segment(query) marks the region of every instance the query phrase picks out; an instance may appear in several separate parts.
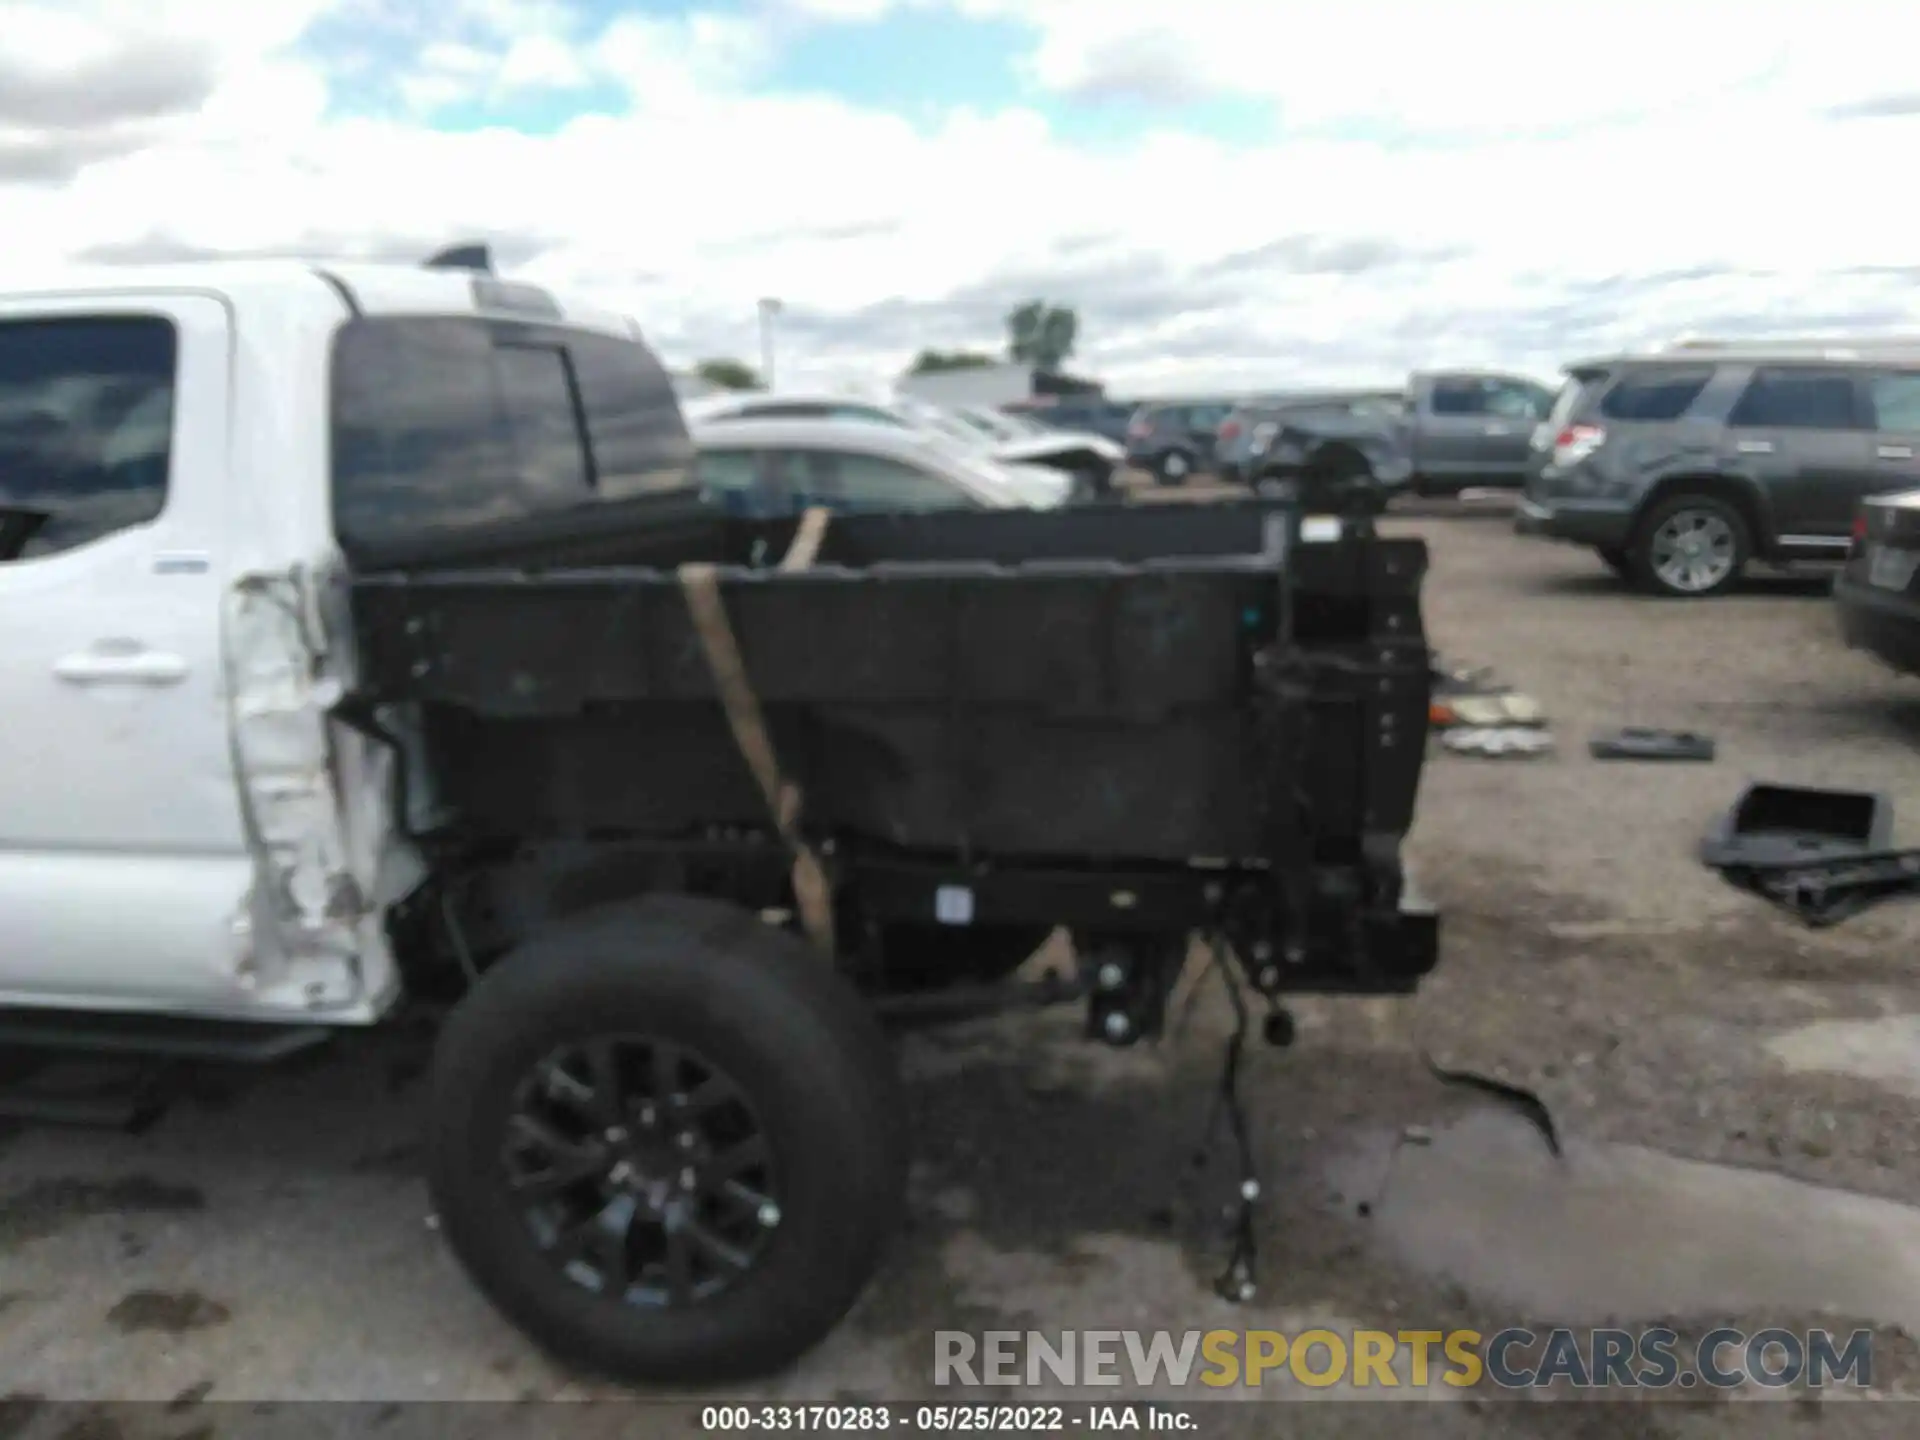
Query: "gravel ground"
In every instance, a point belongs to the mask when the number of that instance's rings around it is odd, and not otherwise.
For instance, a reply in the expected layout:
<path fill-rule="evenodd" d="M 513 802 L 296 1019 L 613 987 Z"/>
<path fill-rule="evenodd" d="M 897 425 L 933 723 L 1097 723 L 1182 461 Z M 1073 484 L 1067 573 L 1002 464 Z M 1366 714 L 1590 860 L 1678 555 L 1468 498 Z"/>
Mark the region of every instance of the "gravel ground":
<path fill-rule="evenodd" d="M 1723 601 L 1672 604 L 1631 597 L 1586 553 L 1517 539 L 1499 514 L 1445 512 L 1390 522 L 1432 546 L 1426 612 L 1433 644 L 1452 662 L 1489 666 L 1543 703 L 1559 743 L 1555 755 L 1502 762 L 1435 753 L 1425 779 L 1411 859 L 1444 917 L 1442 966 L 1415 1001 L 1303 1003 L 1298 1045 L 1255 1055 L 1246 1084 L 1264 1177 L 1260 1295 L 1238 1308 L 1211 1292 L 1225 1252 L 1215 1217 L 1232 1176 L 1184 1165 L 1214 1082 L 1224 1012 L 1210 1004 L 1160 1049 L 1113 1053 L 1078 1041 L 1072 1013 L 1007 1018 L 902 1040 L 921 1144 L 910 1233 L 854 1317 L 794 1373 L 740 1395 L 822 1400 L 930 1397 L 933 1329 L 1474 1327 L 1571 1324 L 1873 1327 L 1877 1393 L 1904 1395 L 1919 1374 L 1908 1332 L 1920 1333 L 1919 995 L 1909 969 L 1916 917 L 1893 907 L 1827 933 L 1800 931 L 1694 863 L 1697 836 L 1749 778 L 1793 779 L 1880 789 L 1920 815 L 1920 691 L 1839 648 L 1821 582 L 1767 580 Z M 0 1391 L 0 1437 L 70 1431 L 77 1401 L 174 1401 L 93 1417 L 98 1435 L 242 1433 L 223 1401 L 597 1398 L 615 1393 L 555 1370 L 484 1307 L 436 1243 L 417 1180 L 418 1052 L 404 1037 L 380 1036 L 236 1095 L 211 1092 L 140 1138 L 37 1131 L 0 1140 Z M 1903 1412 L 1798 1394 L 1787 1403 L 1540 1404 L 1457 1390 L 1415 1410 L 1359 1403 L 1289 1407 L 1285 1427 L 1352 1434 L 1656 1436 L 1894 1432 Z M 1711 731 L 1721 747 L 1712 765 L 1602 765 L 1584 752 L 1592 729 L 1631 722 Z M 1436 1083 L 1419 1060 L 1422 1047 L 1444 1062 L 1530 1085 L 1549 1106 L 1569 1153 L 1559 1162 L 1505 1111 Z M 1204 1434 L 1277 1434 L 1266 1406 L 1215 1404 Z M 1340 1395 L 1270 1383 L 1259 1395 L 1278 1402 Z"/>

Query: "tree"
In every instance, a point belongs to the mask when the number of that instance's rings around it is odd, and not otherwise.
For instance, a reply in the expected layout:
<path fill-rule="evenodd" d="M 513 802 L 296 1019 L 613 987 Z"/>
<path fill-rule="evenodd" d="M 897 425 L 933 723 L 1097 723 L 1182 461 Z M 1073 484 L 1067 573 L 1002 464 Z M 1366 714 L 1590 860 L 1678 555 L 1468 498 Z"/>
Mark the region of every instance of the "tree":
<path fill-rule="evenodd" d="M 728 358 L 717 358 L 700 361 L 694 371 L 701 379 L 718 388 L 729 390 L 755 390 L 764 388 L 759 376 L 752 368 L 737 360 Z"/>
<path fill-rule="evenodd" d="M 931 374 L 986 367 L 998 363 L 992 355 L 971 351 L 944 352 L 935 350 L 922 350 L 910 368 L 910 374 Z"/>
<path fill-rule="evenodd" d="M 1077 314 L 1072 308 L 1055 306 L 1036 298 L 1018 306 L 1006 316 L 1009 340 L 1008 353 L 1014 361 L 1029 364 L 1042 372 L 1053 373 L 1072 354 L 1077 339 L 1078 321 Z"/>

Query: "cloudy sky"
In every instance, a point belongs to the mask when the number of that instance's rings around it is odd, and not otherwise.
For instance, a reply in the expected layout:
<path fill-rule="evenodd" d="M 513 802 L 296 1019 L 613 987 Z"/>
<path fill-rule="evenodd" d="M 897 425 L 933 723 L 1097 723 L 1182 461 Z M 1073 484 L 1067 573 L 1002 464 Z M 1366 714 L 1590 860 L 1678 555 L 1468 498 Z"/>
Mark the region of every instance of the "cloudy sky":
<path fill-rule="evenodd" d="M 1920 82 L 1910 8 L 1856 0 L 1575 4 L 1320 0 L 101 0 L 0 1 L 0 226 L 9 265 L 271 253 L 416 257 L 450 240 L 484 236 L 520 275 L 581 288 L 636 315 L 671 359 L 757 355 L 756 299 L 782 297 L 781 379 L 833 382 L 887 376 L 920 347 L 1000 346 L 1008 308 L 1042 295 L 1080 310 L 1079 368 L 1138 390 L 1390 381 L 1417 364 L 1493 363 L 1551 375 L 1563 359 L 1680 334 L 1920 329 Z"/>

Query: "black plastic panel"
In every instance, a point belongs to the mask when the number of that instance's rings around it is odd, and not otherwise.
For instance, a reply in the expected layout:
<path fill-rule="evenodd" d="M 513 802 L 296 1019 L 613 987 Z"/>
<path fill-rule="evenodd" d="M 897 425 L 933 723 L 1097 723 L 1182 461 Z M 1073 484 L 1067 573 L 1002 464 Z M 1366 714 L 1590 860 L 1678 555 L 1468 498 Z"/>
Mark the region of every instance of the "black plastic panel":
<path fill-rule="evenodd" d="M 1288 543 L 1289 515 L 1266 505 L 835 519 L 811 572 L 777 574 L 794 522 L 680 522 L 626 542 L 643 566 L 362 576 L 353 593 L 366 698 L 422 704 L 438 786 L 471 826 L 500 834 L 675 833 L 702 826 L 763 824 L 763 807 L 725 726 L 672 564 L 717 559 L 734 628 L 784 766 L 806 793 L 809 828 L 902 847 L 1000 854 L 1244 859 L 1268 854 L 1276 824 L 1296 827 L 1305 800 L 1317 853 L 1355 854 L 1363 833 L 1401 834 L 1410 823 L 1422 760 L 1431 672 L 1417 605 L 1427 554 L 1418 540 Z"/>

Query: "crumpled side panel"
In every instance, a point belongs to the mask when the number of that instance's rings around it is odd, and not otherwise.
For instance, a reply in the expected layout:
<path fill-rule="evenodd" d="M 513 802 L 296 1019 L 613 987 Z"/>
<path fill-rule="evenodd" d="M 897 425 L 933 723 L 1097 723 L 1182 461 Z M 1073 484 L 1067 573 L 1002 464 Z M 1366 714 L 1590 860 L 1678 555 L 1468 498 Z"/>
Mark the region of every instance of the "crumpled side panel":
<path fill-rule="evenodd" d="M 264 1008 L 322 1012 L 343 1022 L 375 1018 L 392 1000 L 396 983 L 380 920 L 378 895 L 379 836 L 351 833 L 347 817 L 358 815 L 363 830 L 379 828 L 386 771 L 354 736 L 350 747 L 328 716 L 344 690 L 328 656 L 329 646 L 302 575 L 245 575 L 227 591 L 224 626 L 231 740 L 256 876 L 248 914 L 235 920 L 251 940 L 251 954 L 241 962 L 241 980 Z"/>

